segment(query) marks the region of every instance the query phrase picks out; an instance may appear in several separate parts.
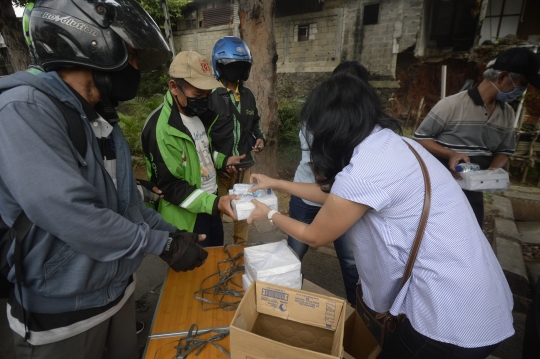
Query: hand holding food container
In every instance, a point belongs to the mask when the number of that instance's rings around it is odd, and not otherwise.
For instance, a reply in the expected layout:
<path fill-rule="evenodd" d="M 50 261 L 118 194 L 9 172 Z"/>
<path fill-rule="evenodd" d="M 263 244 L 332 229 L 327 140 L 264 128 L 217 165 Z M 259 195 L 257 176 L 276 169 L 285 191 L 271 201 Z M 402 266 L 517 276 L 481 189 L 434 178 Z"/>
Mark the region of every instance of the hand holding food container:
<path fill-rule="evenodd" d="M 509 177 L 507 172 L 501 168 L 486 170 L 480 170 L 480 166 L 478 164 L 470 163 L 461 163 L 456 166 L 456 171 L 461 175 L 461 179 L 457 179 L 457 182 L 462 189 L 471 191 L 486 192 L 500 192 L 506 190 L 510 187 Z"/>

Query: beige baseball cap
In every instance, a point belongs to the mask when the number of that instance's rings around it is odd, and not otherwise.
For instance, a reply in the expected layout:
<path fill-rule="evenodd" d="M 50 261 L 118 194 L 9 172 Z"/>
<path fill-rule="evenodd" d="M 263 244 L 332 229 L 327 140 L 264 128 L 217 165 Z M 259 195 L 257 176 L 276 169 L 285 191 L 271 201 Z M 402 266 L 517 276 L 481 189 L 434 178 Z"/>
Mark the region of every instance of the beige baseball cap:
<path fill-rule="evenodd" d="M 209 62 L 205 57 L 193 51 L 185 51 L 177 54 L 170 65 L 169 72 L 170 77 L 183 79 L 196 88 L 204 90 L 209 90 L 220 87 L 224 87 L 221 83 L 216 80 L 212 74 L 212 70 Z"/>

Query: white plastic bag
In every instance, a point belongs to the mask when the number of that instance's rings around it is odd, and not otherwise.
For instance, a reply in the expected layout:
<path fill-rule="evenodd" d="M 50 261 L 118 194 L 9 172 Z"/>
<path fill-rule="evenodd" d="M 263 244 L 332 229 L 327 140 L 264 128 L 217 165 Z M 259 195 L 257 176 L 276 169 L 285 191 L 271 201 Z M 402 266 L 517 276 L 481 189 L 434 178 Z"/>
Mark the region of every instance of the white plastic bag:
<path fill-rule="evenodd" d="M 473 171 L 460 173 L 462 178 L 460 181 L 458 178 L 457 182 L 462 189 L 471 191 L 488 192 L 500 192 L 509 189 L 510 185 L 508 173 L 500 167 L 499 169 L 489 170 Z"/>
<path fill-rule="evenodd" d="M 253 281 L 247 273 L 246 273 L 242 275 L 242 285 L 244 292 L 246 292 Z"/>
<path fill-rule="evenodd" d="M 301 289 L 302 284 L 301 265 L 300 261 L 292 249 L 287 244 L 286 240 L 257 246 L 249 247 L 244 249 L 245 277 L 243 275 L 243 285 L 248 285 L 254 280 L 259 280 L 270 283 L 286 286 L 297 289 Z"/>

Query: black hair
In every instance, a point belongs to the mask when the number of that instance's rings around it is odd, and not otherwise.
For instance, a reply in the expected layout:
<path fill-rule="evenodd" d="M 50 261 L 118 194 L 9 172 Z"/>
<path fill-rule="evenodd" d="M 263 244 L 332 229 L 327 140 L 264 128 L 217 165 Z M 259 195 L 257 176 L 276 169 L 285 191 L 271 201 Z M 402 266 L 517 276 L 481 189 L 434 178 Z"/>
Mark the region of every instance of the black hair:
<path fill-rule="evenodd" d="M 188 82 L 182 78 L 179 78 L 169 77 L 169 81 L 173 80 L 179 88 L 183 91 L 185 91 L 188 84 Z"/>
<path fill-rule="evenodd" d="M 345 61 L 339 64 L 332 72 L 332 76 L 339 74 L 347 73 L 357 77 L 368 82 L 369 72 L 362 64 L 355 60 L 356 61 Z"/>
<path fill-rule="evenodd" d="M 317 182 L 325 192 L 329 192 L 337 174 L 349 164 L 355 147 L 370 135 L 376 125 L 401 132 L 401 128 L 397 120 L 386 115 L 383 110 L 377 95 L 371 86 L 357 77 L 347 74 L 338 74 L 329 78 L 316 88 L 309 96 L 301 111 L 300 117 L 305 126 L 306 138 L 313 137 L 310 145 L 311 159 Z"/>

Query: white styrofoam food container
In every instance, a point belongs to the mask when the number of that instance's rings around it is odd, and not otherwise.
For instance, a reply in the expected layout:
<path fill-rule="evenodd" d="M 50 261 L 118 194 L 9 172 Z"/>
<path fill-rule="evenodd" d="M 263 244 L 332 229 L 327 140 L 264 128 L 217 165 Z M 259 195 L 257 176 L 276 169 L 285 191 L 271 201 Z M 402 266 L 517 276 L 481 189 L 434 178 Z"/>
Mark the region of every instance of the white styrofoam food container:
<path fill-rule="evenodd" d="M 471 191 L 488 192 L 500 192 L 509 189 L 510 185 L 508 173 L 500 167 L 499 169 L 489 170 L 473 171 L 460 173 L 462 179 L 456 181 L 462 189 Z"/>
<path fill-rule="evenodd" d="M 302 283 L 301 266 L 301 262 L 293 251 L 287 244 L 286 240 L 257 246 L 248 247 L 244 249 L 245 274 L 242 279 L 246 290 L 254 279 L 266 282 L 285 286 L 297 289 L 301 289 Z"/>
<path fill-rule="evenodd" d="M 251 214 L 255 208 L 255 205 L 250 201 L 255 199 L 265 204 L 274 210 L 278 211 L 278 202 L 277 197 L 273 191 L 271 193 L 260 197 L 256 198 L 252 196 L 243 196 L 239 198 L 241 199 L 231 201 L 231 205 L 234 212 L 238 220 L 243 220 L 248 218 Z"/>

